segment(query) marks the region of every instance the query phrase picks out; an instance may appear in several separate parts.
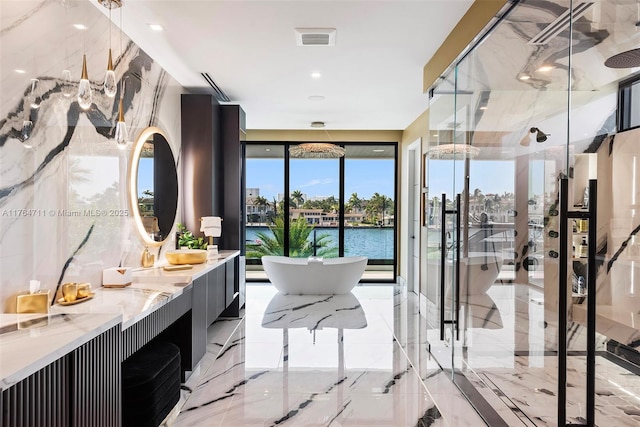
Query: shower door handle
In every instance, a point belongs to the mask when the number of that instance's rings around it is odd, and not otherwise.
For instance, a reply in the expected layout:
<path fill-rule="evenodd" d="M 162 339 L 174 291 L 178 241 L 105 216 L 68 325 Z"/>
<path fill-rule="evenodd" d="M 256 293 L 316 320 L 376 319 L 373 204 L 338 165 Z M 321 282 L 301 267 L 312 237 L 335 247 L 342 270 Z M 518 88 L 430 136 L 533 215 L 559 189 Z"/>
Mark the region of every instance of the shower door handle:
<path fill-rule="evenodd" d="M 596 342 L 596 292 L 597 200 L 597 180 L 593 179 L 589 180 L 588 190 L 589 200 L 588 211 L 569 211 L 569 178 L 561 178 L 560 183 L 560 220 L 559 234 L 560 252 L 559 256 L 558 335 L 558 368 L 557 415 L 558 425 L 566 425 L 567 379 L 567 329 L 568 291 L 567 286 L 569 274 L 568 263 L 569 259 L 568 250 L 568 241 L 573 238 L 569 235 L 568 220 L 579 219 L 589 221 L 588 240 L 587 277 L 587 299 L 586 374 L 586 424 L 581 424 L 587 427 L 593 427 L 595 423 L 595 400 Z"/>
<path fill-rule="evenodd" d="M 456 209 L 450 210 L 446 210 L 446 194 L 442 193 L 441 218 L 441 242 L 440 275 L 440 340 L 444 340 L 445 336 L 444 329 L 446 324 L 454 324 L 456 328 L 456 339 L 459 339 L 459 328 L 458 324 L 459 306 L 459 276 L 460 268 L 459 264 L 460 252 L 460 234 L 461 228 L 459 212 L 460 212 L 460 194 L 456 194 Z M 445 278 L 447 251 L 446 238 L 447 240 L 446 223 L 447 214 L 456 214 L 455 244 L 456 254 L 454 261 L 455 275 L 454 287 L 455 309 L 454 318 L 451 320 L 445 320 Z"/>
<path fill-rule="evenodd" d="M 456 238 L 455 240 L 456 254 L 454 262 L 455 266 L 455 281 L 454 279 L 455 287 L 454 291 L 455 299 L 455 305 L 454 320 L 456 336 L 456 340 L 459 340 L 459 322 L 460 300 L 460 251 L 461 221 L 460 217 L 461 207 L 461 195 L 459 192 L 456 196 Z"/>
<path fill-rule="evenodd" d="M 446 251 L 446 216 L 447 212 L 446 207 L 446 194 L 443 192 L 441 202 L 441 243 L 440 266 L 440 329 L 440 340 L 443 341 L 445 337 L 444 329 L 445 327 L 445 285 Z"/>

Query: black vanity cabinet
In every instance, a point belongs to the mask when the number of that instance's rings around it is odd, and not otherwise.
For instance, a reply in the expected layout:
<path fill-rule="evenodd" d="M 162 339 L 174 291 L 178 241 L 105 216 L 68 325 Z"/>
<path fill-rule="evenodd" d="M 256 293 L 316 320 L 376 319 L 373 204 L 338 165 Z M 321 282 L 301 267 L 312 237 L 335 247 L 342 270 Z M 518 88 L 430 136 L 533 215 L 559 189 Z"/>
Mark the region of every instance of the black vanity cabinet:
<path fill-rule="evenodd" d="M 233 264 L 233 260 L 229 260 L 223 265 L 219 266 L 207 274 L 208 278 L 207 289 L 207 308 L 206 325 L 207 327 L 216 320 L 225 308 L 225 292 L 226 264 Z"/>
<path fill-rule="evenodd" d="M 225 308 L 232 304 L 235 296 L 235 275 L 237 261 L 237 257 L 235 260 L 236 262 L 229 262 L 225 263 L 225 275 L 226 273 L 225 282 L 225 302 L 224 306 Z"/>
<path fill-rule="evenodd" d="M 192 320 L 191 329 L 191 363 L 188 370 L 193 370 L 206 353 L 207 335 L 207 302 L 208 274 L 205 274 L 193 280 L 193 296 L 191 320 Z"/>
<path fill-rule="evenodd" d="M 238 256 L 233 256 L 193 280 L 193 295 L 191 319 L 191 351 L 190 370 L 194 369 L 206 352 L 207 338 L 207 329 L 223 312 L 228 315 L 225 311 L 234 301 L 235 290 L 238 286 L 235 282 L 237 277 L 235 273 L 239 260 Z"/>

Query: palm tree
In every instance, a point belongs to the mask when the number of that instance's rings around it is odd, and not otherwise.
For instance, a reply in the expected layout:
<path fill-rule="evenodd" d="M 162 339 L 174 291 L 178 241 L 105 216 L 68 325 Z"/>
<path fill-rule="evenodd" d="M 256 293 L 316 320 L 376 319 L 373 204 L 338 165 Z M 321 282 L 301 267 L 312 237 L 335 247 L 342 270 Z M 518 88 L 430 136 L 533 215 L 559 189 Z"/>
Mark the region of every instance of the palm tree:
<path fill-rule="evenodd" d="M 359 198 L 356 192 L 352 193 L 347 203 L 347 209 L 349 212 L 353 212 L 353 210 L 357 210 L 362 209 L 362 199 Z"/>
<path fill-rule="evenodd" d="M 261 196 L 256 196 L 253 202 L 254 206 L 258 207 L 259 211 L 260 218 L 260 222 L 264 222 L 264 214 L 265 208 L 269 206 L 269 202 L 266 198 Z"/>
<path fill-rule="evenodd" d="M 292 192 L 291 196 L 291 200 L 295 205 L 296 208 L 300 207 L 303 205 L 304 201 L 303 195 L 300 190 L 296 190 Z"/>
<path fill-rule="evenodd" d="M 385 210 L 389 207 L 391 207 L 391 200 L 389 197 L 380 194 L 376 192 L 371 198 L 370 202 L 373 206 L 373 208 L 376 212 L 379 211 L 381 212 L 380 222 L 381 226 L 384 222 L 384 218 Z"/>
<path fill-rule="evenodd" d="M 276 217 L 273 225 L 269 226 L 269 232 L 257 232 L 256 234 L 261 242 L 260 245 L 254 247 L 246 253 L 247 258 L 259 258 L 265 255 L 284 255 L 284 221 L 281 215 Z M 313 242 L 309 241 L 309 235 L 313 231 L 314 227 L 308 224 L 304 218 L 299 218 L 290 222 L 289 233 L 289 257 L 307 257 L 313 255 Z M 316 237 L 315 242 L 317 250 L 315 255 L 323 257 L 335 257 L 339 254 L 336 246 L 330 246 L 331 242 L 329 234 L 322 234 Z"/>

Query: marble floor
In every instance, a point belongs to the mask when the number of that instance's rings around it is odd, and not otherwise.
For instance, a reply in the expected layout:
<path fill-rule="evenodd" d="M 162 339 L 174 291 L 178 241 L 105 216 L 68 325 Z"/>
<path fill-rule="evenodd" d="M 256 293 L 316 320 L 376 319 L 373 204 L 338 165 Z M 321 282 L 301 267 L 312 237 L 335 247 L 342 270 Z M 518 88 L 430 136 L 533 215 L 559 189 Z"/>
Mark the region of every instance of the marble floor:
<path fill-rule="evenodd" d="M 448 363 L 450 349 L 437 344 L 436 330 L 426 328 L 428 323 L 418 309 L 418 296 L 394 285 L 357 286 L 351 294 L 340 296 L 283 296 L 268 284 L 248 284 L 245 314 L 242 319 L 221 319 L 210 326 L 208 351 L 199 368 L 183 386 L 181 402 L 167 420 L 165 426 L 472 426 L 493 425 L 480 417 L 439 365 Z M 468 301 L 463 310 L 464 332 L 455 344 L 455 356 L 450 360 L 500 421 L 497 425 L 555 426 L 557 358 L 548 350 L 552 334 L 546 326 L 539 293 L 536 289 L 509 285 L 492 287 L 484 297 Z M 597 360 L 596 424 L 600 426 L 640 426 L 640 381 L 637 375 L 600 356 Z M 584 329 L 574 324 L 569 334 L 572 350 L 568 362 L 568 398 L 567 411 L 570 422 L 581 422 L 584 409 L 584 357 L 580 351 L 584 343 Z M 432 353 L 427 351 L 429 341 Z"/>

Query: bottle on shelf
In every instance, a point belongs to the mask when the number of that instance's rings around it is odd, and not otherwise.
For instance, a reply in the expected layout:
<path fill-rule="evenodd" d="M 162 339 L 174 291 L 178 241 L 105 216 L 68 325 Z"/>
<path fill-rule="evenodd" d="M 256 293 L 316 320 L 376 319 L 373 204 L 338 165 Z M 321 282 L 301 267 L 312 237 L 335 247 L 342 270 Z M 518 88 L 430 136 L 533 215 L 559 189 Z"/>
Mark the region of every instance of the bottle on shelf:
<path fill-rule="evenodd" d="M 583 276 L 579 276 L 578 278 L 577 287 L 577 293 L 580 294 L 584 294 L 586 293 L 585 284 L 585 279 Z"/>
<path fill-rule="evenodd" d="M 579 219 L 578 222 L 577 226 L 578 232 L 583 233 L 589 232 L 588 231 L 588 227 L 589 223 L 588 220 L 584 219 Z"/>
<path fill-rule="evenodd" d="M 588 244 L 586 240 L 586 237 L 583 237 L 581 242 L 578 248 L 578 257 L 582 258 L 586 258 L 588 253 Z"/>
<path fill-rule="evenodd" d="M 589 187 L 587 186 L 584 191 L 583 196 L 583 208 L 586 209 L 589 207 Z"/>

